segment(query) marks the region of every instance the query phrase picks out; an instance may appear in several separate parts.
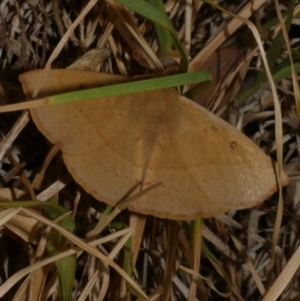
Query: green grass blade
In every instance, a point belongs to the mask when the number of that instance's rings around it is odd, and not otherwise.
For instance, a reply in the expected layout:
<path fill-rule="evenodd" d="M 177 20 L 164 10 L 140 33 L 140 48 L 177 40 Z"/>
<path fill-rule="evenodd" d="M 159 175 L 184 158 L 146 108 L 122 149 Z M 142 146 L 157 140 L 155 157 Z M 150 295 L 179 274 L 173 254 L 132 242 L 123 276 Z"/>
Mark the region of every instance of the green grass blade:
<path fill-rule="evenodd" d="M 202 249 L 203 253 L 213 261 L 219 268 L 222 273 L 223 278 L 225 281 L 227 285 L 229 290 L 232 291 L 232 287 L 231 282 L 229 278 L 226 273 L 225 269 L 224 269 L 222 264 L 216 257 L 209 249 L 205 243 L 203 241 L 202 245 Z"/>
<path fill-rule="evenodd" d="M 76 268 L 77 255 L 75 254 L 59 259 L 54 262 L 57 268 L 59 276 L 59 301 L 70 301 L 72 292 L 73 284 L 75 276 Z M 48 241 L 46 246 L 49 253 L 53 256 L 67 250 L 67 247 L 62 245 L 58 248 L 52 240 Z"/>
<path fill-rule="evenodd" d="M 276 72 L 273 76 L 275 82 L 277 82 L 287 77 L 291 77 L 292 75 L 292 68 L 290 64 L 289 65 L 283 66 L 280 68 L 279 68 L 278 72 Z M 300 61 L 299 63 L 295 63 L 294 66 L 295 70 L 297 73 L 300 72 Z"/>
<path fill-rule="evenodd" d="M 284 41 L 282 30 L 280 30 L 277 35 L 273 41 L 266 54 L 267 56 L 268 63 L 271 70 L 273 69 L 280 54 Z M 287 30 L 288 32 L 293 18 L 293 14 L 295 6 L 295 0 L 290 0 L 290 4 L 288 7 L 287 16 L 285 24 Z"/>
<path fill-rule="evenodd" d="M 284 41 L 282 30 L 280 30 L 270 46 L 266 54 L 268 62 L 270 69 L 273 74 L 273 69 L 275 68 L 277 59 L 279 57 Z M 255 80 L 251 86 L 247 89 L 241 92 L 237 97 L 237 99 L 238 103 L 242 104 L 246 99 L 252 95 L 266 82 L 267 82 L 266 77 L 264 72 L 259 72 Z M 287 31 L 289 30 L 293 17 L 293 13 L 295 5 L 295 0 L 291 0 L 291 2 L 287 12 L 287 16 L 285 24 Z"/>
<path fill-rule="evenodd" d="M 181 57 L 180 70 L 182 73 L 186 72 L 188 67 L 188 59 L 184 50 L 183 49 L 171 22 L 166 14 L 145 1 L 141 0 L 114 0 L 119 3 L 123 5 L 133 11 L 141 15 L 155 23 L 166 29 L 170 32 L 173 37 L 174 43 Z"/>
<path fill-rule="evenodd" d="M 159 48 L 159 52 L 163 55 L 171 55 L 173 50 L 173 48 L 175 45 L 173 39 L 173 37 L 170 31 L 164 28 L 164 27 L 157 23 L 155 23 L 156 32 L 158 40 Z M 160 0 L 149 0 L 149 3 L 166 15 L 163 2 Z"/>
<path fill-rule="evenodd" d="M 273 70 L 273 78 L 275 82 L 278 82 L 283 79 L 287 77 L 291 77 L 292 75 L 292 71 L 289 59 L 287 59 L 278 66 L 276 66 Z M 236 98 L 237 102 L 241 104 L 243 103 L 252 95 L 262 86 L 268 83 L 266 79 L 265 80 L 259 81 L 254 83 L 248 88 L 240 93 Z M 296 72 L 300 72 L 300 63 L 295 63 L 294 66 Z"/>
<path fill-rule="evenodd" d="M 74 278 L 75 277 L 76 261 L 76 253 L 75 255 L 71 255 L 56 261 L 54 261 L 59 273 L 59 280 L 60 284 L 59 288 L 60 292 L 59 301 L 70 301 Z M 12 202 L 0 202 L 0 208 L 24 207 L 25 208 L 38 207 L 44 209 L 50 217 L 53 220 L 57 218 L 66 213 L 66 210 L 62 207 L 58 205 L 51 202 L 27 201 L 16 201 Z M 65 241 L 64 237 L 55 230 L 50 238 L 47 242 L 46 246 L 48 251 L 51 255 L 55 255 L 61 252 L 66 250 Z M 69 231 L 73 232 L 75 228 L 75 224 L 71 216 L 67 216 L 62 219 L 58 224 Z"/>
<path fill-rule="evenodd" d="M 210 81 L 211 79 L 210 73 L 207 71 L 200 71 L 164 77 L 133 82 L 91 89 L 67 93 L 54 96 L 48 98 L 49 104 L 69 103 L 70 102 L 80 101 L 92 99 L 128 94 L 139 92 L 156 90 L 178 86 L 190 84 L 198 82 Z"/>

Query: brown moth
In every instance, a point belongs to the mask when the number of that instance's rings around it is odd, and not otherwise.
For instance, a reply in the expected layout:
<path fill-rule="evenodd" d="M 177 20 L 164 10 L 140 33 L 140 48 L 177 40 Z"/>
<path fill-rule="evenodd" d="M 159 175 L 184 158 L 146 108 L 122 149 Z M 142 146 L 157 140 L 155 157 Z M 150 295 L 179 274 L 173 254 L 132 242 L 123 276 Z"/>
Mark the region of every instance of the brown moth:
<path fill-rule="evenodd" d="M 264 154 L 262 150 L 238 130 L 197 104 L 186 98 L 178 95 L 174 88 L 154 91 L 96 99 L 81 102 L 48 106 L 31 109 L 33 119 L 40 131 L 52 142 L 60 145 L 66 166 L 77 182 L 97 199 L 113 206 L 129 194 L 132 195 L 157 183 L 163 184 L 129 205 L 128 209 L 139 213 L 148 214 L 164 218 L 189 220 L 199 217 L 209 217 L 221 214 L 233 208 L 238 209 L 248 208 L 260 203 L 273 194 L 278 188 L 275 172 L 275 165 L 271 158 Z M 51 70 L 48 74 L 38 97 L 43 97 L 76 90 L 127 81 L 125 77 L 84 71 L 66 70 Z M 31 97 L 33 90 L 42 71 L 34 70 L 21 75 L 20 80 L 27 98 Z M 288 184 L 288 176 L 282 171 L 282 185 Z"/>

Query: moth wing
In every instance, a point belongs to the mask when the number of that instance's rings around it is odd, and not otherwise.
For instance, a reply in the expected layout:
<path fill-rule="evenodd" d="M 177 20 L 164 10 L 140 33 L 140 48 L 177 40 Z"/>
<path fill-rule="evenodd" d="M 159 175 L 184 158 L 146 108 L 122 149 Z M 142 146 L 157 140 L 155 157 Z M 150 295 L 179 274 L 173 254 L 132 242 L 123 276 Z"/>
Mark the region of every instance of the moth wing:
<path fill-rule="evenodd" d="M 60 145 L 67 168 L 79 184 L 96 198 L 113 206 L 128 193 L 142 180 L 142 167 L 140 146 L 137 140 L 138 132 L 128 112 L 131 106 L 132 96 L 119 96 L 74 103 L 61 104 L 31 109 L 32 116 L 39 129 L 52 143 Z M 112 82 L 124 82 L 127 78 L 107 75 L 103 78 L 101 74 L 92 72 L 60 70 L 50 70 L 49 74 L 44 83 L 40 94 L 42 97 L 71 91 L 84 87 L 88 88 L 107 83 L 107 77 Z M 34 70 L 19 76 L 25 92 L 28 98 L 32 94 L 34 86 L 41 74 L 41 70 Z"/>
<path fill-rule="evenodd" d="M 278 189 L 273 162 L 270 157 L 264 154 L 262 150 L 243 134 L 227 123 L 208 111 L 185 98 L 180 97 L 181 113 L 179 119 L 179 125 L 175 131 L 169 128 L 164 128 L 161 132 L 153 151 L 145 177 L 144 188 L 160 182 L 163 184 L 131 205 L 131 209 L 144 213 L 172 219 L 192 219 L 199 216 L 208 217 L 221 214 L 233 208 L 240 209 L 251 207 L 263 201 Z M 283 171 L 283 185 L 288 183 L 288 176 Z"/>

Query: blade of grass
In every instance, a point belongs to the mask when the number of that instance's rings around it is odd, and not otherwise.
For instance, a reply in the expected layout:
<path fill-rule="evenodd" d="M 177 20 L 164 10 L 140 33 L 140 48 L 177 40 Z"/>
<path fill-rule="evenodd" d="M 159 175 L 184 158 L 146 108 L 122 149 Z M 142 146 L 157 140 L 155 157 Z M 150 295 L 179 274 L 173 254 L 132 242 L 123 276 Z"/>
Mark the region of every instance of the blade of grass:
<path fill-rule="evenodd" d="M 72 102 L 98 98 L 104 98 L 102 97 L 121 95 L 162 89 L 177 86 L 185 85 L 197 82 L 210 81 L 210 73 L 207 71 L 200 71 L 196 72 L 176 75 L 140 81 L 136 81 L 128 83 L 98 88 L 79 91 L 53 96 L 48 98 L 50 104 L 55 104 Z"/>
<path fill-rule="evenodd" d="M 70 301 L 71 297 L 76 268 L 76 262 L 77 258 L 76 254 L 73 254 L 62 258 L 55 261 L 55 265 L 58 271 L 59 279 L 59 301 Z M 57 255 L 64 251 L 68 249 L 67 247 L 62 245 L 58 248 L 55 244 L 53 240 L 47 240 L 47 246 L 46 246 L 48 251 L 51 256 Z"/>
<path fill-rule="evenodd" d="M 283 26 L 273 41 L 266 54 L 269 66 L 271 70 L 273 69 L 279 56 L 285 41 L 284 42 L 283 31 Z M 293 14 L 295 6 L 295 0 L 291 0 L 289 7 L 288 5 L 287 17 L 285 23 L 285 27 L 288 32 L 293 18 Z"/>
<path fill-rule="evenodd" d="M 191 251 L 192 256 L 191 257 L 191 268 L 192 268 L 194 272 L 196 272 L 200 270 L 201 251 L 202 239 L 202 225 L 203 221 L 202 218 L 198 218 L 192 222 L 192 244 L 191 248 L 192 252 Z M 196 278 L 192 276 L 191 282 L 190 284 L 188 297 L 188 301 L 191 301 L 196 300 L 197 286 L 197 278 Z"/>
<path fill-rule="evenodd" d="M 2 209 L 9 208 L 17 208 L 21 207 L 25 208 L 38 207 L 44 209 L 52 220 L 59 218 L 61 215 L 66 214 L 66 210 L 62 207 L 56 204 L 50 202 L 30 201 L 22 201 L 6 202 L 2 202 L 1 200 L 0 204 L 0 208 Z M 75 225 L 73 220 L 71 216 L 68 215 L 59 222 L 59 224 L 67 230 L 72 232 L 75 228 Z"/>
<path fill-rule="evenodd" d="M 181 57 L 180 67 L 180 71 L 183 73 L 187 71 L 188 65 L 188 59 L 184 50 L 181 45 L 180 41 L 178 39 L 176 31 L 174 29 L 172 24 L 167 15 L 150 4 L 142 0 L 114 0 L 117 2 L 148 19 L 166 29 L 170 32 L 173 38 L 174 43 Z"/>
<path fill-rule="evenodd" d="M 290 27 L 291 20 L 290 19 L 290 23 L 286 25 L 284 22 L 279 5 L 278 0 L 275 0 L 275 4 L 276 10 L 282 29 L 282 33 L 288 52 L 289 58 L 291 65 L 292 76 L 293 86 L 295 98 L 296 108 L 298 119 L 299 122 L 300 118 L 300 93 L 298 83 L 297 75 L 295 67 L 293 60 L 291 48 L 288 36 L 288 31 Z M 294 11 L 295 3 L 295 0 L 291 0 L 290 6 L 289 9 L 289 18 L 291 14 L 291 19 L 293 16 L 293 11 L 291 12 L 290 13 L 291 7 L 292 7 Z"/>
<path fill-rule="evenodd" d="M 286 60 L 279 65 L 274 67 L 273 72 L 273 79 L 276 83 L 283 79 L 287 77 L 291 77 L 293 72 L 292 73 L 292 68 L 289 62 L 289 60 Z M 245 101 L 247 99 L 252 95 L 259 89 L 264 85 L 268 83 L 265 77 L 262 77 L 263 81 L 256 81 L 248 88 L 240 93 L 236 98 L 236 99 L 239 104 L 243 104 Z M 295 62 L 294 67 L 296 73 L 300 71 L 300 63 L 296 63 Z"/>
<path fill-rule="evenodd" d="M 59 42 L 55 49 L 48 60 L 46 65 L 43 71 L 43 73 L 38 82 L 35 88 L 33 95 L 33 97 L 36 97 L 42 84 L 44 81 L 47 73 L 50 69 L 51 65 L 58 55 L 66 43 L 66 42 L 70 37 L 75 29 L 80 23 L 92 8 L 98 1 L 96 0 L 90 0 L 73 23 L 71 25 L 66 32 L 64 36 Z"/>
<path fill-rule="evenodd" d="M 68 93 L 57 95 L 51 97 L 5 106 L 0 107 L 0 113 L 25 109 L 38 107 L 46 105 L 73 102 L 106 97 L 120 95 L 149 91 L 190 84 L 198 82 L 210 81 L 211 77 L 209 71 L 198 71 L 200 72 L 195 72 L 151 79 L 139 81 L 134 81 L 129 83 L 107 86 L 99 88 L 90 89 Z"/>
<path fill-rule="evenodd" d="M 262 300 L 263 301 L 272 301 L 277 300 L 281 293 L 286 289 L 290 282 L 292 278 L 298 270 L 300 261 L 300 247 L 298 247 L 291 258 L 275 281 L 272 286 L 267 292 Z"/>
<path fill-rule="evenodd" d="M 276 62 L 279 56 L 283 46 L 284 41 L 283 37 L 283 33 L 281 29 L 277 34 L 277 35 L 272 42 L 266 54 L 267 60 L 271 71 L 274 69 Z M 236 99 L 237 99 L 238 103 L 242 104 L 246 99 L 257 91 L 267 80 L 264 72 L 259 72 L 255 80 L 251 86 L 247 89 L 243 91 L 238 95 Z M 291 0 L 291 4 L 288 9 L 285 24 L 285 25 L 288 31 L 289 30 L 293 17 L 295 2 L 294 0 Z"/>
<path fill-rule="evenodd" d="M 70 301 L 71 299 L 73 284 L 75 277 L 77 258 L 76 254 L 74 254 L 55 261 L 55 265 L 57 269 L 58 273 L 59 283 L 59 301 Z M 47 250 L 52 256 L 60 253 L 70 248 L 70 243 L 66 241 L 65 237 L 64 237 L 57 231 L 52 231 L 48 237 L 46 245 Z M 69 212 L 59 216 L 56 219 L 52 211 L 52 219 L 59 224 L 61 219 L 63 222 L 59 225 L 66 226 L 71 229 L 72 233 L 75 228 L 75 224 L 71 215 L 68 215 Z M 57 193 L 48 200 L 48 202 L 56 205 L 56 199 Z M 47 178 L 47 182 L 50 184 L 53 180 L 53 174 L 54 173 L 50 172 Z M 65 217 L 70 217 L 68 221 L 70 225 L 66 223 Z"/>
<path fill-rule="evenodd" d="M 172 54 L 173 46 L 175 46 L 173 41 L 173 37 L 169 30 L 166 29 L 158 23 L 154 23 L 158 40 L 159 48 L 159 52 L 163 55 L 170 55 Z M 161 12 L 167 16 L 165 10 L 163 2 L 160 0 L 149 0 L 149 3 Z"/>

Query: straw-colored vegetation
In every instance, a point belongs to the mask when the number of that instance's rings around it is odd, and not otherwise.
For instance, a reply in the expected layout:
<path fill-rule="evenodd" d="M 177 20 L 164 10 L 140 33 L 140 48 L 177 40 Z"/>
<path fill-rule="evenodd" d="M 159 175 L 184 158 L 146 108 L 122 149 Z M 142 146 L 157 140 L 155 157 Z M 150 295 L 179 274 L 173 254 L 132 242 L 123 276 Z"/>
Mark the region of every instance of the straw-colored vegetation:
<path fill-rule="evenodd" d="M 156 16 L 142 0 L 123 1 L 17 0 L 0 0 L 0 113 L 3 107 L 26 101 L 18 77 L 22 72 L 39 68 L 55 68 L 97 71 L 143 78 L 174 74 L 185 70 L 194 71 L 209 69 L 214 81 L 213 85 L 203 84 L 189 96 L 243 132 L 281 165 L 290 177 L 290 184 L 255 208 L 240 211 L 234 210 L 217 217 L 189 222 L 173 221 L 135 214 L 122 209 L 141 195 L 135 196 L 113 208 L 92 198 L 73 179 L 65 167 L 59 147 L 49 143 L 32 122 L 29 111 L 1 113 L 0 122 L 0 201 L 0 301 L 34 300 L 57 300 L 190 300 L 299 300 L 299 194 L 298 190 L 299 152 L 298 121 L 300 116 L 298 79 L 299 64 L 299 3 L 292 1 L 218 1 L 223 10 L 208 1 L 163 1 L 169 20 L 165 21 L 159 1 L 148 1 L 161 12 Z M 156 25 L 154 21 L 165 25 L 166 32 Z M 125 8 L 123 2 L 143 16 Z M 35 92 L 42 86 L 39 81 Z M 229 164 L 228 175 L 232 172 Z"/>

